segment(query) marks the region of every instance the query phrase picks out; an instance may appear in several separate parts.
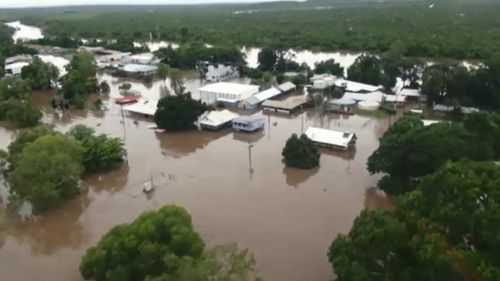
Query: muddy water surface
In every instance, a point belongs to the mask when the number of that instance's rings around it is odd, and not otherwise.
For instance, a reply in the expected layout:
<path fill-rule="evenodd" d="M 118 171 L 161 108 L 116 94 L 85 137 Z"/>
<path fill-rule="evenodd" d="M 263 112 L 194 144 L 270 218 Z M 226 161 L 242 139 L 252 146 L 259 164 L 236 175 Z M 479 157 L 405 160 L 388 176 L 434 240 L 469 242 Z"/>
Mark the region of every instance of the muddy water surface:
<path fill-rule="evenodd" d="M 35 221 L 25 222 L 12 215 L 7 218 L 7 232 L 0 236 L 0 280 L 19 281 L 33 280 L 80 281 L 78 267 L 82 254 L 114 225 L 131 221 L 145 210 L 157 209 L 166 204 L 180 204 L 192 214 L 194 225 L 208 245 L 233 242 L 250 249 L 257 259 L 259 271 L 264 280 L 282 281 L 331 280 L 332 274 L 326 256 L 328 246 L 338 233 L 348 231 L 354 219 L 363 208 L 377 208 L 391 205 L 389 200 L 372 187 L 378 179 L 367 173 L 365 164 L 367 158 L 378 145 L 378 138 L 388 126 L 390 119 L 378 120 L 355 116 L 321 115 L 313 110 L 293 116 L 275 114 L 265 115 L 266 127 L 264 131 L 254 134 L 233 133 L 230 129 L 217 132 L 192 131 L 179 133 L 156 134 L 147 127 L 152 124 L 150 120 L 126 115 L 122 118 L 120 107 L 112 101 L 120 95 L 118 88 L 125 80 L 102 74 L 98 79 L 108 81 L 112 91 L 104 100 L 107 111 L 75 110 L 62 115 L 54 113 L 48 105 L 53 93 L 34 93 L 34 100 L 44 108 L 44 123 L 54 123 L 59 130 L 66 131 L 75 124 L 85 124 L 93 127 L 99 132 L 122 138 L 128 151 L 128 165 L 111 172 L 85 177 L 86 190 L 78 197 L 58 209 L 37 217 Z M 322 150 L 321 166 L 312 170 L 298 170 L 285 167 L 281 161 L 281 150 L 289 134 L 302 132 L 309 126 L 355 131 L 358 136 L 357 150 L 350 153 Z M 132 89 L 138 91 L 146 98 L 159 98 L 169 87 L 169 80 L 146 85 L 132 81 Z M 199 98 L 197 88 L 201 85 L 195 72 L 185 73 L 187 90 L 192 92 L 194 98 Z M 16 130 L 0 123 L 0 150 L 7 147 Z M 157 188 L 154 193 L 146 196 L 141 191 L 143 183 L 152 177 Z M 249 152 L 249 142 L 254 144 Z"/>
<path fill-rule="evenodd" d="M 60 130 L 64 131 L 74 124 L 82 123 L 95 127 L 97 131 L 123 138 L 128 152 L 128 166 L 109 173 L 86 177 L 87 191 L 61 208 L 38 217 L 35 222 L 23 222 L 11 216 L 8 223 L 8 231 L 0 245 L 0 276 L 2 280 L 18 281 L 33 280 L 34 275 L 41 280 L 66 281 L 80 280 L 78 267 L 81 255 L 114 225 L 131 221 L 143 211 L 158 208 L 166 204 L 180 204 L 192 214 L 194 225 L 208 245 L 235 242 L 250 249 L 255 255 L 260 273 L 265 280 L 330 280 L 332 273 L 326 258 L 327 248 L 338 232 L 348 232 L 354 219 L 364 207 L 375 208 L 390 204 L 382 195 L 370 188 L 378 180 L 366 172 L 366 159 L 377 146 L 377 139 L 388 125 L 389 120 L 376 120 L 359 117 L 322 116 L 312 111 L 293 116 L 281 115 L 266 115 L 266 129 L 259 134 L 241 134 L 226 130 L 218 132 L 205 132 L 193 131 L 180 133 L 156 134 L 146 127 L 152 123 L 141 118 L 134 124 L 135 117 L 126 116 L 124 124 L 120 123 L 121 117 L 119 108 L 109 98 L 109 110 L 102 112 L 76 111 L 57 117 L 47 107 L 45 121 L 55 123 Z M 281 162 L 281 150 L 290 133 L 299 133 L 309 126 L 355 131 L 359 139 L 356 152 L 342 153 L 323 150 L 320 168 L 309 171 L 286 168 Z M 158 187 L 150 197 L 141 193 L 142 184 L 151 176 Z M 0 132 L 0 146 L 5 149 L 13 130 L 2 128 Z M 50 93 L 38 93 L 37 99 L 41 104 L 50 99 Z M 118 82 L 112 79 L 112 95 L 117 95 Z M 254 143 L 251 153 L 251 168 L 248 145 L 249 141 Z M 105 75 L 100 79 L 111 79 Z"/>

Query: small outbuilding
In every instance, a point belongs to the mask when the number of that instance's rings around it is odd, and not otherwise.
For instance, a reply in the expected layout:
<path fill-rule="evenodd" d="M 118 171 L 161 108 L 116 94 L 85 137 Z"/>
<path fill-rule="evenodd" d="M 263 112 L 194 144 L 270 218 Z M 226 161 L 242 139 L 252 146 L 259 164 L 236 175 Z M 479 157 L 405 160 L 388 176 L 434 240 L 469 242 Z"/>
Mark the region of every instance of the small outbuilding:
<path fill-rule="evenodd" d="M 332 100 L 328 102 L 328 109 L 333 112 L 346 114 L 350 114 L 356 106 L 357 102 L 355 100 L 347 98 L 342 98 L 338 99 Z"/>

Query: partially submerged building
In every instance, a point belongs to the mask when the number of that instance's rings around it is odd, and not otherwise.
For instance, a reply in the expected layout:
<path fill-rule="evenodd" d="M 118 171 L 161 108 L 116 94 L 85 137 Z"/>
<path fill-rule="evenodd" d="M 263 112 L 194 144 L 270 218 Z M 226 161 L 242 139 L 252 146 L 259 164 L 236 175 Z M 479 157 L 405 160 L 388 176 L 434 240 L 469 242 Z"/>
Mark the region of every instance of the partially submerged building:
<path fill-rule="evenodd" d="M 335 82 L 335 86 L 344 89 L 344 91 L 348 92 L 359 93 L 369 93 L 383 90 L 383 86 L 378 86 L 357 82 L 344 79 L 337 79 Z"/>
<path fill-rule="evenodd" d="M 239 72 L 237 66 L 229 63 L 228 64 L 216 63 L 202 62 L 198 62 L 198 70 L 200 71 L 201 77 L 207 81 L 212 82 L 220 82 L 239 77 Z"/>
<path fill-rule="evenodd" d="M 208 111 L 201 115 L 196 123 L 196 124 L 200 129 L 202 128 L 212 130 L 217 130 L 231 124 L 232 120 L 238 117 L 238 115 L 226 109 L 219 111 Z"/>
<path fill-rule="evenodd" d="M 253 132 L 264 128 L 265 121 L 264 117 L 258 116 L 242 116 L 236 118 L 232 120 L 233 129 L 237 131 L 249 132 Z"/>
<path fill-rule="evenodd" d="M 309 127 L 305 133 L 308 138 L 318 145 L 341 150 L 347 150 L 355 147 L 356 142 L 357 138 L 355 134 L 351 132 L 344 132 L 332 130 L 313 127 Z"/>
<path fill-rule="evenodd" d="M 19 55 L 11 57 L 6 58 L 5 61 L 5 65 L 4 70 L 6 74 L 13 75 L 20 75 L 22 71 L 22 68 L 30 64 L 33 58 L 31 55 L 23 54 L 24 55 Z"/>
<path fill-rule="evenodd" d="M 123 107 L 123 110 L 129 112 L 136 114 L 142 115 L 145 117 L 153 117 L 157 109 L 158 100 L 150 99 L 140 99 L 139 101 L 133 104 L 129 105 Z"/>
<path fill-rule="evenodd" d="M 357 103 L 355 100 L 348 98 L 342 98 L 338 99 L 332 100 L 328 102 L 328 110 L 337 113 L 347 114 L 351 114 L 356 107 Z"/>
<path fill-rule="evenodd" d="M 218 102 L 222 102 L 235 105 L 239 102 L 244 100 L 258 93 L 259 91 L 259 86 L 255 85 L 244 84 L 225 82 L 220 82 L 216 83 L 210 84 L 204 86 L 199 89 L 201 100 L 209 104 L 212 104 Z"/>
<path fill-rule="evenodd" d="M 257 108 L 265 101 L 276 97 L 282 94 L 287 93 L 296 89 L 296 85 L 291 82 L 286 82 L 275 87 L 270 88 L 260 92 L 240 102 L 238 105 L 239 108 L 252 110 Z"/>
<path fill-rule="evenodd" d="M 123 66 L 120 69 L 125 75 L 130 76 L 150 76 L 155 75 L 158 71 L 158 67 L 153 65 L 135 64 L 127 64 Z"/>
<path fill-rule="evenodd" d="M 307 96 L 303 95 L 299 95 L 301 96 L 292 96 L 284 100 L 267 100 L 263 102 L 262 106 L 263 110 L 268 110 L 272 111 L 279 112 L 291 113 L 302 108 L 303 106 L 307 101 Z"/>

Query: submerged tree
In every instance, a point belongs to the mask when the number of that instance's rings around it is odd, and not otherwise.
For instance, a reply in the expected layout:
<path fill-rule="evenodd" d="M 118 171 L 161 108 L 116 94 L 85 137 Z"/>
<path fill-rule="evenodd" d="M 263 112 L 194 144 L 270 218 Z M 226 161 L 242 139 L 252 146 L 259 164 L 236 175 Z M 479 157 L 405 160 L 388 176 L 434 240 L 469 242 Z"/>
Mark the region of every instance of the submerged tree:
<path fill-rule="evenodd" d="M 121 164 L 124 160 L 126 152 L 120 139 L 116 138 L 110 138 L 103 134 L 99 135 L 95 135 L 95 131 L 90 127 L 83 125 L 76 125 L 69 130 L 69 135 L 81 142 L 82 146 L 84 149 L 83 158 L 83 162 L 85 169 L 88 173 L 105 171 L 113 168 Z"/>
<path fill-rule="evenodd" d="M 56 66 L 50 63 L 46 63 L 42 61 L 39 57 L 35 57 L 32 62 L 28 65 L 22 68 L 21 76 L 26 82 L 32 90 L 43 90 L 47 89 L 52 88 L 59 75 L 59 71 Z"/>
<path fill-rule="evenodd" d="M 33 142 L 25 146 L 20 155 L 13 170 L 8 179 L 14 200 L 29 200 L 33 205 L 35 211 L 38 212 L 57 206 L 62 200 L 71 198 L 78 192 L 77 187 L 80 176 L 83 172 L 82 159 L 83 149 L 78 141 L 60 134 L 43 136 L 37 139 Z"/>
<path fill-rule="evenodd" d="M 477 143 L 481 143 L 481 137 L 468 131 L 461 124 L 444 122 L 425 127 L 414 117 L 404 117 L 391 126 L 380 140 L 380 146 L 368 159 L 368 170 L 372 173 L 385 173 L 389 174 L 380 183 L 379 187 L 391 194 L 399 194 L 410 190 L 414 187 L 401 185 L 404 183 L 408 183 L 412 180 L 433 172 L 448 160 L 456 161 L 464 159 L 479 160 L 489 160 L 493 156 L 491 144 L 478 147 Z"/>
<path fill-rule="evenodd" d="M 292 167 L 304 169 L 310 169 L 315 167 L 319 165 L 320 152 L 312 141 L 304 134 L 301 135 L 300 138 L 294 133 L 287 141 L 285 146 L 282 152 L 283 160 L 286 165 Z"/>
<path fill-rule="evenodd" d="M 461 281 L 466 280 L 461 271 L 457 268 L 455 263 L 457 258 L 461 259 L 460 252 L 449 249 L 446 239 L 443 235 L 430 231 L 427 226 L 416 218 L 384 210 L 364 211 L 356 219 L 352 228 L 348 235 L 339 234 L 330 247 L 328 254 L 328 258 L 335 272 L 338 281 L 373 281 L 396 280 L 417 281 L 421 280 L 436 281 L 442 280 Z"/>
<path fill-rule="evenodd" d="M 338 63 L 333 59 L 329 59 L 329 60 L 322 61 L 315 64 L 314 72 L 317 74 L 322 74 L 326 73 L 334 75 L 339 77 L 343 77 L 344 75 L 344 68 Z"/>
<path fill-rule="evenodd" d="M 83 257 L 80 266 L 80 271 L 84 279 L 99 281 L 112 281 L 116 280 L 127 281 L 143 280 L 147 277 L 154 277 L 162 275 L 176 275 L 187 264 L 195 262 L 202 257 L 204 250 L 204 244 L 197 233 L 193 228 L 191 217 L 184 208 L 172 205 L 164 207 L 156 211 L 145 212 L 131 223 L 116 226 L 103 236 L 96 246 L 90 248 Z"/>
<path fill-rule="evenodd" d="M 194 127 L 194 123 L 198 118 L 198 117 L 209 108 L 200 101 L 193 100 L 190 95 L 176 95 L 174 96 L 166 96 L 159 100 L 156 111 L 154 116 L 154 120 L 158 127 L 169 130 L 180 130 Z"/>

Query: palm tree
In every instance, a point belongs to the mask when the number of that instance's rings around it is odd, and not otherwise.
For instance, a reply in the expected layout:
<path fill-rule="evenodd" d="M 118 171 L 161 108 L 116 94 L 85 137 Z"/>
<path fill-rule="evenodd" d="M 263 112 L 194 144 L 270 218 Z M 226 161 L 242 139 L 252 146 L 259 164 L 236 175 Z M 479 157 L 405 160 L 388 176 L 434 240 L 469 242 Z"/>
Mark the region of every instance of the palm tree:
<path fill-rule="evenodd" d="M 158 67 L 158 73 L 160 77 L 164 82 L 164 83 L 166 87 L 166 80 L 169 74 L 170 68 L 170 66 L 168 64 L 160 63 Z"/>
<path fill-rule="evenodd" d="M 170 79 L 170 85 L 175 94 L 179 95 L 184 93 L 185 88 L 184 85 L 182 74 L 180 70 L 175 68 L 170 68 L 168 75 Z"/>

